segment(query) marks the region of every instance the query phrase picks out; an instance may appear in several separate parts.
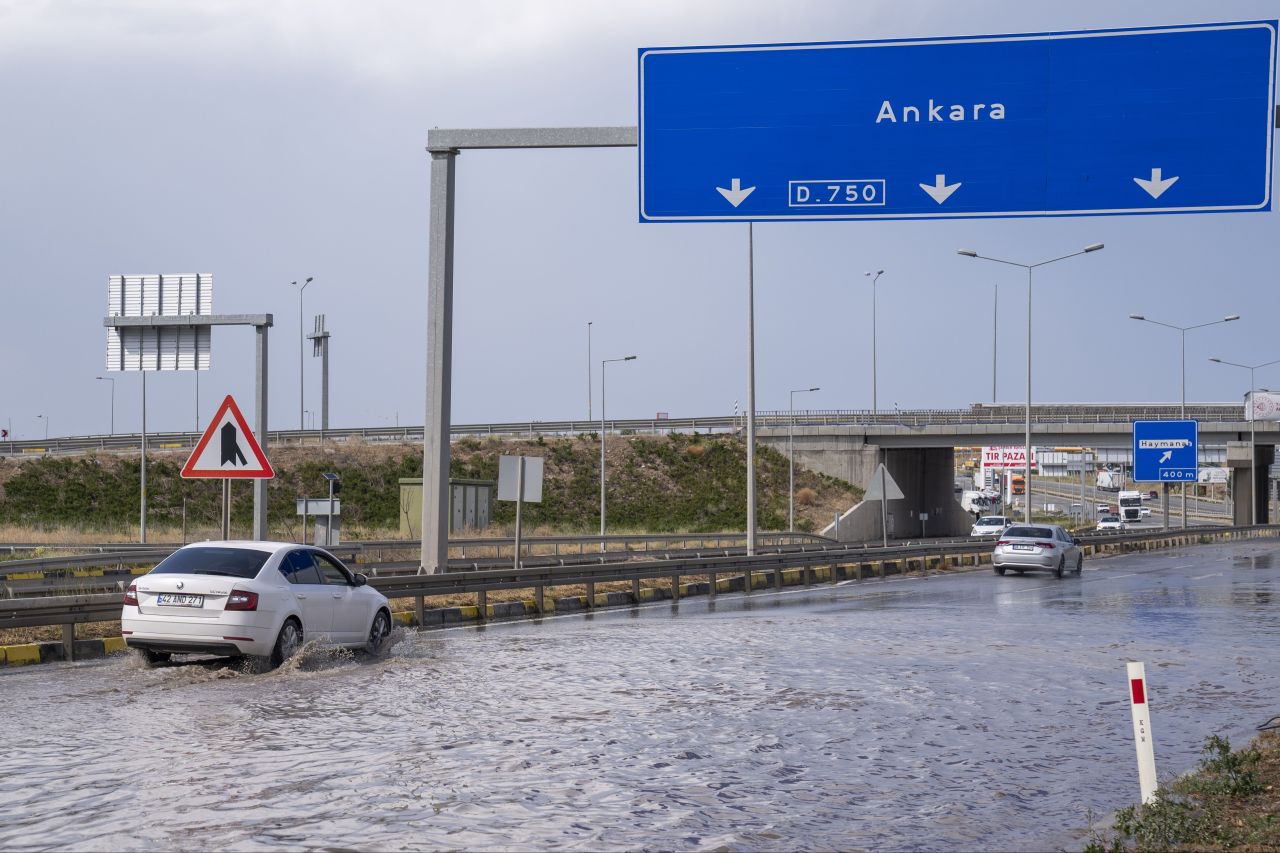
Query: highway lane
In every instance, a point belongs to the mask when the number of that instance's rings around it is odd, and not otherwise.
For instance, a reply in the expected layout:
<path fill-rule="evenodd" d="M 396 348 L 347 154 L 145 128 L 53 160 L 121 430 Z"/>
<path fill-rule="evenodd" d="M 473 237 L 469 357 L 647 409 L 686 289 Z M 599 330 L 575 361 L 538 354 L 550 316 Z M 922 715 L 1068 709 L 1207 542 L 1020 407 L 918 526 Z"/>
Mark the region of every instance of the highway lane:
<path fill-rule="evenodd" d="M 417 634 L 401 632 L 386 657 L 354 659 L 316 647 L 279 672 L 249 676 L 217 664 L 148 670 L 122 659 L 0 671 L 0 701 L 18 725 L 0 757 L 0 848 L 293 848 L 680 849 L 1056 849 L 1082 846 L 1089 810 L 1101 817 L 1138 796 L 1124 663 L 1146 662 L 1158 767 L 1165 776 L 1192 768 L 1205 735 L 1218 732 L 1242 743 L 1253 726 L 1280 710 L 1280 658 L 1265 651 L 1280 639 L 1280 545 L 1256 540 L 1090 560 L 1082 577 L 994 576 L 989 570 L 737 596 Z"/>

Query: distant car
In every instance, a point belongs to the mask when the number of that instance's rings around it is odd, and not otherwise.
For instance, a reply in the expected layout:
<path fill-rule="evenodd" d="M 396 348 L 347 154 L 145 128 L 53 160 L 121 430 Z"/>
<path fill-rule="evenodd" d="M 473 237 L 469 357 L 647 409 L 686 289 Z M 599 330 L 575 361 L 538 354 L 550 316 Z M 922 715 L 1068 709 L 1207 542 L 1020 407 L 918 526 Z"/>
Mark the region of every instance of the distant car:
<path fill-rule="evenodd" d="M 1012 523 L 1010 518 L 1003 516 L 983 516 L 978 519 L 971 528 L 971 536 L 990 536 L 999 534 Z"/>
<path fill-rule="evenodd" d="M 1155 500 L 1159 498 L 1159 492 L 1155 490 L 1148 491 L 1148 499 Z"/>
<path fill-rule="evenodd" d="M 124 596 L 121 620 L 126 645 L 139 650 L 148 666 L 167 661 L 174 654 L 207 654 L 238 657 L 251 656 L 277 666 L 296 652 L 308 638 L 350 648 L 367 647 L 375 651 L 391 632 L 391 613 L 386 597 L 367 585 L 367 577 L 350 572 L 337 558 L 322 549 L 290 543 L 250 541 L 218 541 L 192 544 L 179 549 L 130 584 Z"/>
<path fill-rule="evenodd" d="M 1117 531 L 1125 531 L 1126 525 L 1120 517 L 1112 515 L 1108 515 L 1099 518 L 1097 525 L 1097 530 L 1102 531 L 1106 530 Z"/>
<path fill-rule="evenodd" d="M 1152 510 L 1148 507 L 1142 506 L 1144 507 L 1140 507 L 1140 518 L 1151 516 Z"/>
<path fill-rule="evenodd" d="M 1100 503 L 1095 506 L 1095 511 L 1100 514 L 1105 514 L 1109 512 L 1109 505 L 1104 503 Z"/>
<path fill-rule="evenodd" d="M 1082 571 L 1083 553 L 1077 540 L 1060 525 L 1050 524 L 1015 524 L 1005 529 L 1000 535 L 993 553 L 993 571 L 1002 576 L 1009 568 L 1021 573 L 1030 570 L 1049 570 L 1060 578 L 1070 570 L 1078 574 Z"/>

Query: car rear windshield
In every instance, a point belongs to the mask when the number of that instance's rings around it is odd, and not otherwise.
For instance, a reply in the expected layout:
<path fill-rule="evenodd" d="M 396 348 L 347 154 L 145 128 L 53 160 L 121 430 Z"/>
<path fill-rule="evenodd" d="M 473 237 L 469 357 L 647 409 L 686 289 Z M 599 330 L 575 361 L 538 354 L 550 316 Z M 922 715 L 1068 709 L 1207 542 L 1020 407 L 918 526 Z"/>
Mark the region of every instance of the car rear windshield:
<path fill-rule="evenodd" d="M 165 559 L 153 569 L 151 573 L 167 573 L 227 576 L 248 579 L 255 577 L 270 556 L 270 552 L 251 549 L 220 547 L 182 548 Z"/>
<path fill-rule="evenodd" d="M 1035 527 L 1012 527 L 1005 530 L 1003 535 L 1007 537 L 1019 537 L 1045 539 L 1050 539 L 1054 538 L 1052 529 L 1047 528 Z"/>

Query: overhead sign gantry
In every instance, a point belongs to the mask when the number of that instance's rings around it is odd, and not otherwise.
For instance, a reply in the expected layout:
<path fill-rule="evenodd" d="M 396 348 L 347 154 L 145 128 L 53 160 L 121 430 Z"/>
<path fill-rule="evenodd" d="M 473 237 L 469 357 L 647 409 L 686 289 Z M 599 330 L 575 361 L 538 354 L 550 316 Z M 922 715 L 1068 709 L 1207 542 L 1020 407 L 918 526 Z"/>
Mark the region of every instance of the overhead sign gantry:
<path fill-rule="evenodd" d="M 639 50 L 639 217 L 643 222 L 943 218 L 1253 211 L 1270 209 L 1277 24 L 1276 20 L 1113 30 L 804 44 L 652 48 Z"/>

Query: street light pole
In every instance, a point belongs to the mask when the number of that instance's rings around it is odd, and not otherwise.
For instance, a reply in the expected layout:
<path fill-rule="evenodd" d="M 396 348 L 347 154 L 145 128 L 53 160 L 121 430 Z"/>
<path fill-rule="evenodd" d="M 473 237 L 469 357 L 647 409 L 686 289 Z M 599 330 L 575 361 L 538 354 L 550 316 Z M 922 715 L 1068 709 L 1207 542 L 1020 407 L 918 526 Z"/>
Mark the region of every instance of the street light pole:
<path fill-rule="evenodd" d="M 1258 502 L 1256 468 L 1256 409 L 1254 403 L 1256 388 L 1254 373 L 1257 369 L 1274 365 L 1280 363 L 1280 359 L 1256 365 L 1244 365 L 1211 356 L 1210 361 L 1216 363 L 1250 370 L 1250 392 L 1249 396 L 1250 416 L 1250 487 L 1249 492 L 1251 525 L 1257 525 L 1257 506 Z"/>
<path fill-rule="evenodd" d="M 303 294 L 306 288 L 312 281 L 314 277 L 307 277 L 300 287 L 297 281 L 290 282 L 292 286 L 298 287 L 299 299 L 299 322 L 300 356 L 299 367 L 300 377 L 299 430 L 305 429 L 304 399 L 305 395 L 304 373 L 305 369 L 305 337 L 303 325 Z"/>
<path fill-rule="evenodd" d="M 606 521 L 606 495 L 605 486 L 606 480 L 605 427 L 606 411 L 605 366 L 609 363 L 630 361 L 637 359 L 636 355 L 630 355 L 622 358 L 608 359 L 602 360 L 601 374 L 602 378 L 601 409 L 601 431 L 600 438 L 601 442 L 600 489 L 600 546 L 602 553 L 605 549 Z"/>
<path fill-rule="evenodd" d="M 110 408 L 110 434 L 114 436 L 114 385 L 115 379 L 112 377 L 104 377 L 98 376 L 94 378 L 103 381 L 108 381 L 111 383 Z"/>
<path fill-rule="evenodd" d="M 1222 319 L 1185 327 L 1178 326 L 1147 318 L 1140 314 L 1129 314 L 1130 319 L 1146 322 L 1159 326 L 1179 331 L 1180 335 L 1181 361 L 1180 418 L 1186 420 L 1185 406 L 1186 402 L 1185 384 L 1186 370 L 1185 335 L 1186 331 L 1225 323 L 1240 319 L 1240 315 L 1228 315 Z M 1188 513 L 1187 504 L 1186 485 L 1184 481 L 1181 485 L 1181 500 L 1182 528 L 1188 528 Z M 1166 518 L 1164 527 L 1168 528 L 1168 519 Z"/>
<path fill-rule="evenodd" d="M 788 439 L 789 474 L 789 505 L 788 528 L 790 532 L 795 532 L 795 513 L 794 498 L 795 494 L 794 481 L 794 397 L 795 393 L 805 393 L 819 391 L 819 386 L 805 389 L 794 389 L 789 392 L 790 402 L 789 432 Z"/>
<path fill-rule="evenodd" d="M 881 269 L 873 273 L 868 271 L 863 274 L 872 278 L 872 293 L 873 299 L 872 322 L 873 364 L 873 399 L 872 411 L 873 415 L 878 412 L 877 391 L 877 378 L 878 374 L 877 365 L 876 320 L 876 283 L 885 270 Z"/>
<path fill-rule="evenodd" d="M 994 284 L 993 305 L 993 362 L 992 385 L 992 400 L 993 406 L 997 401 L 997 391 L 998 337 L 998 283 Z"/>
<path fill-rule="evenodd" d="M 1039 262 L 1028 264 L 980 255 L 975 250 L 961 249 L 956 252 L 963 256 L 1024 268 L 1027 272 L 1027 370 L 1026 387 L 1024 483 L 1024 523 L 1031 523 L 1032 501 L 1031 476 L 1031 413 L 1032 317 L 1032 273 L 1036 268 L 1063 260 L 1103 249 L 1104 243 L 1093 243 L 1076 252 Z"/>
<path fill-rule="evenodd" d="M 48 436 L 48 416 L 43 414 L 39 414 L 35 417 L 42 420 L 44 424 L 44 438 L 47 442 Z"/>
<path fill-rule="evenodd" d="M 592 327 L 593 323 L 589 320 L 587 324 L 588 340 L 587 354 L 588 376 L 588 421 L 593 420 L 592 403 L 592 390 L 593 380 L 591 368 L 592 360 L 592 349 L 591 345 Z"/>

